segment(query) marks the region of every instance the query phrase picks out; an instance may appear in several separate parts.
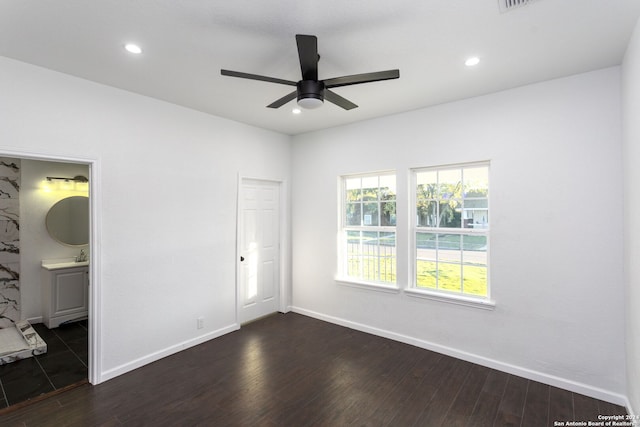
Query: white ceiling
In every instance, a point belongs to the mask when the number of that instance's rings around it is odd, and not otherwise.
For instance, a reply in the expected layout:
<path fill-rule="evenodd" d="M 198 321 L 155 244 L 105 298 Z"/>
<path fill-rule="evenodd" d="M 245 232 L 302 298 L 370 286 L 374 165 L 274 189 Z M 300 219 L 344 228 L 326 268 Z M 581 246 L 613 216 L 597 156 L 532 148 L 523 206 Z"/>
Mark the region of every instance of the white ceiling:
<path fill-rule="evenodd" d="M 470 97 L 536 82 L 620 64 L 628 41 L 640 13 L 640 0 L 537 0 L 506 13 L 500 13 L 497 0 L 179 0 L 0 0 L 0 55 L 282 133 L 297 134 Z M 301 79 L 295 37 L 298 33 L 318 36 L 319 79 L 398 68 L 401 79 L 333 89 L 360 106 L 348 112 L 328 102 L 318 110 L 308 110 L 293 116 L 294 101 L 276 110 L 264 107 L 293 90 L 290 86 L 220 76 L 221 68 L 297 81 Z M 145 51 L 134 57 L 122 48 L 126 42 L 136 42 Z M 464 59 L 475 54 L 482 62 L 474 68 L 464 67 Z"/>

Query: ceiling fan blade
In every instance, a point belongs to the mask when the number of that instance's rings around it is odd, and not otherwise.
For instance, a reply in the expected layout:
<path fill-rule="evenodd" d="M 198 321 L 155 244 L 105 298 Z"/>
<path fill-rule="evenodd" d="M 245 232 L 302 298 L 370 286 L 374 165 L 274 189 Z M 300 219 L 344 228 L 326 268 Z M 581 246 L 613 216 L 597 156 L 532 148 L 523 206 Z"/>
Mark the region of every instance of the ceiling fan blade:
<path fill-rule="evenodd" d="M 324 96 L 325 100 L 327 100 L 341 107 L 346 110 L 350 110 L 358 107 L 357 105 L 341 96 L 330 90 L 325 89 Z"/>
<path fill-rule="evenodd" d="M 266 107 L 271 108 L 278 108 L 289 102 L 297 97 L 297 90 L 296 90 L 275 101 Z"/>
<path fill-rule="evenodd" d="M 394 79 L 399 78 L 399 69 L 391 70 L 376 72 L 359 74 L 334 78 L 324 80 L 325 86 L 327 88 L 331 88 L 364 83 Z"/>
<path fill-rule="evenodd" d="M 253 74 L 222 69 L 221 70 L 221 74 L 225 76 L 237 77 L 242 78 L 280 84 L 288 85 L 292 86 L 296 86 L 297 83 L 292 81 L 275 78 Z"/>
<path fill-rule="evenodd" d="M 302 80 L 318 80 L 318 62 L 317 37 L 310 35 L 296 35 L 296 39 L 302 75 Z"/>

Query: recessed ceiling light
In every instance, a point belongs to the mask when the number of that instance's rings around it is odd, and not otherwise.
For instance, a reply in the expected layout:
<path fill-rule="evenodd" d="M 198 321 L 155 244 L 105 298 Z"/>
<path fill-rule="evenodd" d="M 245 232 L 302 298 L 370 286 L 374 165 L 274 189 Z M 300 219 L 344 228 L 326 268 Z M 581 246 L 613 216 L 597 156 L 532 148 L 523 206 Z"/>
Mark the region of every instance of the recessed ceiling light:
<path fill-rule="evenodd" d="M 301 114 L 301 112 L 302 112 L 300 108 L 293 108 L 292 111 L 292 113 L 296 115 Z"/>
<path fill-rule="evenodd" d="M 124 48 L 129 52 L 134 54 L 138 54 L 142 53 L 142 49 L 137 45 L 132 43 L 127 43 L 129 44 L 125 44 Z"/>
<path fill-rule="evenodd" d="M 480 61 L 480 58 L 478 57 L 470 57 L 465 61 L 465 65 L 468 67 L 472 67 L 478 65 Z"/>

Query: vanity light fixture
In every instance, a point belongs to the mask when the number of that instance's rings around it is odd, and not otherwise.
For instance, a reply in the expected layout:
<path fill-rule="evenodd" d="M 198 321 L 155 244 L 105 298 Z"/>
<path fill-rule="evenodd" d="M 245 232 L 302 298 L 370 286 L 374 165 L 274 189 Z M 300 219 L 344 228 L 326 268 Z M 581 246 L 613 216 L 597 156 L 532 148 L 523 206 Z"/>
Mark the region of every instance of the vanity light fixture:
<path fill-rule="evenodd" d="M 87 177 L 80 175 L 76 176 L 72 178 L 62 177 L 51 177 L 47 176 L 46 179 L 47 181 L 52 182 L 55 180 L 58 180 L 66 182 L 75 182 L 88 183 L 89 181 Z"/>
<path fill-rule="evenodd" d="M 59 177 L 47 176 L 46 179 L 44 189 L 45 191 L 58 190 L 64 190 L 69 191 L 71 190 L 88 192 L 88 185 L 89 181 L 87 177 L 80 175 L 78 175 L 71 178 L 69 177 Z"/>

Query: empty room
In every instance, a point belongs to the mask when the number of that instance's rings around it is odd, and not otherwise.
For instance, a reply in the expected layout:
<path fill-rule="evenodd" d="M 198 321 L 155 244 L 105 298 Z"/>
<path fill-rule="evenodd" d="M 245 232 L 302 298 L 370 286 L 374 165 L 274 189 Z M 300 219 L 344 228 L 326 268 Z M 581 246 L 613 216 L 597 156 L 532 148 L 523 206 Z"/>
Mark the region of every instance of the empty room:
<path fill-rule="evenodd" d="M 373 426 L 448 425 L 640 425 L 640 249 L 640 172 L 640 3 L 636 0 L 509 0 L 291 1 L 260 2 L 113 0 L 103 2 L 0 0 L 0 425 L 368 425 Z"/>

